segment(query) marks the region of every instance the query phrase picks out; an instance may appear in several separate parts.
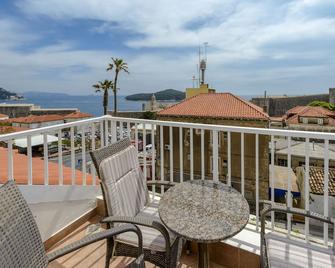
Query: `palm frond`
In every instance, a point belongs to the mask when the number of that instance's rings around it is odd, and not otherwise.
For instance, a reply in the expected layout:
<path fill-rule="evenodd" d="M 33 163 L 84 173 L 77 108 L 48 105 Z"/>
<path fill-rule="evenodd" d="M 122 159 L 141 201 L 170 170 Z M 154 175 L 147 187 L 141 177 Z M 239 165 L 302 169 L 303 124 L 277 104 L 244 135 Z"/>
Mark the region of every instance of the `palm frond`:
<path fill-rule="evenodd" d="M 114 67 L 114 65 L 110 63 L 109 62 L 107 69 L 106 67 L 106 71 L 111 71 Z"/>

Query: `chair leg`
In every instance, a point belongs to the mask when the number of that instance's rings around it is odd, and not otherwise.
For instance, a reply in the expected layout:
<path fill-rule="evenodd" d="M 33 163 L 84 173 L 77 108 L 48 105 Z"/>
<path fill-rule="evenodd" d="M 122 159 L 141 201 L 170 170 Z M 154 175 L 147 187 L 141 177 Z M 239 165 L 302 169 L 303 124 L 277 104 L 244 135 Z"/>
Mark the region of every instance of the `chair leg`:
<path fill-rule="evenodd" d="M 105 268 L 108 268 L 110 265 L 110 260 L 112 257 L 113 253 L 113 249 L 114 245 L 113 238 L 108 238 L 106 242 L 107 242 L 106 257 L 105 264 Z"/>

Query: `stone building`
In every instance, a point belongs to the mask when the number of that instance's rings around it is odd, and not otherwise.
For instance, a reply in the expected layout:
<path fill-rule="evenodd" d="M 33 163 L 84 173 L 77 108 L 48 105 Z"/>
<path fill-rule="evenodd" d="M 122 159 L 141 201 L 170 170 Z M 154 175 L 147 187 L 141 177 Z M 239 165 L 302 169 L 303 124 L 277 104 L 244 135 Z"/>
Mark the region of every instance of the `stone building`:
<path fill-rule="evenodd" d="M 297 106 L 304 106 L 314 101 L 322 101 L 329 102 L 333 104 L 335 103 L 335 88 L 329 88 L 329 94 L 302 95 L 304 96 L 289 96 L 285 95 L 281 96 L 274 96 L 262 97 L 252 98 L 251 102 L 259 106 L 260 107 L 271 116 L 281 116 L 285 114 L 287 110 Z"/>
<path fill-rule="evenodd" d="M 282 118 L 283 127 L 290 129 L 297 130 L 311 131 L 330 132 L 335 132 L 335 112 L 334 112 L 322 107 L 302 106 L 297 106 L 289 110 L 288 110 Z"/>
<path fill-rule="evenodd" d="M 207 94 L 201 94 L 187 99 L 173 106 L 167 108 L 157 113 L 158 120 L 222 125 L 235 126 L 267 128 L 269 121 L 268 115 L 255 105 L 236 96 L 230 93 L 209 93 Z M 245 154 L 244 153 L 245 176 L 245 197 L 251 201 L 255 201 L 255 135 L 251 134 L 244 134 Z M 169 158 L 169 152 L 173 149 L 173 173 L 174 179 L 178 180 L 180 171 L 179 146 L 179 128 L 173 128 L 173 148 L 169 148 L 169 127 L 163 127 L 164 165 L 165 178 L 169 178 L 170 167 Z M 269 161 L 268 156 L 268 138 L 261 135 L 259 137 L 259 166 L 260 198 L 268 198 Z M 232 185 L 236 188 L 240 190 L 241 184 L 241 137 L 239 133 L 231 133 L 231 165 Z M 227 133 L 219 132 L 219 179 L 225 182 L 227 174 Z M 190 129 L 182 129 L 183 153 L 183 168 L 184 180 L 190 179 Z M 194 179 L 201 178 L 201 139 L 200 130 L 193 131 Z M 211 133 L 205 130 L 204 140 L 205 177 L 211 179 L 213 175 L 212 172 L 212 144 Z M 160 148 L 157 148 L 158 160 L 159 158 Z M 157 164 L 161 166 L 160 159 Z M 161 170 L 158 166 L 157 171 Z M 159 131 L 156 136 L 159 137 Z"/>

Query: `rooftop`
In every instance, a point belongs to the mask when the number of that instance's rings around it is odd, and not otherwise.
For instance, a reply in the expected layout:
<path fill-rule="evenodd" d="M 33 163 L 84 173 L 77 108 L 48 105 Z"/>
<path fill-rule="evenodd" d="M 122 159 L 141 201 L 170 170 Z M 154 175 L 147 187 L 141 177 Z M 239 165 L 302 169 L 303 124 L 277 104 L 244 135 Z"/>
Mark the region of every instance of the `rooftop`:
<path fill-rule="evenodd" d="M 76 111 L 78 112 L 74 112 L 64 116 L 64 119 L 77 119 L 86 118 L 95 117 L 91 114 L 82 112 Z"/>
<path fill-rule="evenodd" d="M 0 126 L 0 135 L 3 134 L 13 133 L 16 132 L 28 130 L 29 128 L 20 127 L 14 126 Z"/>
<path fill-rule="evenodd" d="M 309 169 L 309 174 L 310 178 L 309 182 L 310 186 L 310 193 L 321 195 L 325 194 L 324 193 L 324 168 L 322 167 L 312 167 L 312 165 Z M 329 168 L 329 172 L 328 176 L 329 180 L 329 195 L 335 196 L 335 169 L 333 168 Z M 304 170 L 303 166 L 298 168 Z"/>
<path fill-rule="evenodd" d="M 285 115 L 283 117 L 288 123 L 292 123 L 295 124 L 299 123 L 299 117 L 303 117 L 322 118 L 329 118 L 329 124 L 331 125 L 335 125 L 335 112 L 333 112 L 327 109 L 322 107 L 304 106 L 297 106 L 287 111 Z"/>
<path fill-rule="evenodd" d="M 20 154 L 17 150 L 13 150 L 13 162 L 15 166 L 14 172 L 13 176 L 17 184 L 28 184 L 28 156 L 24 154 Z M 34 185 L 44 185 L 44 160 L 39 157 L 32 157 L 32 176 Z M 51 185 L 55 185 L 59 183 L 58 179 L 59 175 L 58 163 L 48 161 L 49 183 Z M 64 176 L 63 185 L 71 185 L 71 168 L 64 165 L 62 169 L 63 169 L 63 178 Z M 8 164 L 8 151 L 6 148 L 0 147 L 0 162 L 2 166 L 6 167 Z M 0 171 L 0 184 L 5 183 L 8 179 L 8 173 L 7 169 L 1 168 Z M 80 170 L 75 170 L 75 183 L 81 185 L 82 181 L 83 174 Z M 88 185 L 92 184 L 92 178 L 90 174 L 87 174 L 86 177 Z"/>
<path fill-rule="evenodd" d="M 209 117 L 214 118 L 237 119 L 241 120 L 245 119 L 254 120 L 260 120 L 265 121 L 269 120 L 269 116 L 263 112 L 261 108 L 245 100 L 230 93 L 210 93 L 206 94 L 200 94 L 185 100 L 177 104 L 171 106 L 159 112 L 158 111 L 158 116 L 173 116 L 196 117 Z"/>
<path fill-rule="evenodd" d="M 33 123 L 37 123 L 55 121 L 59 121 L 64 119 L 64 116 L 59 115 L 55 114 L 51 114 L 49 115 L 41 115 L 35 116 L 37 115 L 32 115 L 24 117 L 10 118 L 12 119 L 7 120 L 7 122 L 12 123 L 27 123 L 25 124 Z"/>

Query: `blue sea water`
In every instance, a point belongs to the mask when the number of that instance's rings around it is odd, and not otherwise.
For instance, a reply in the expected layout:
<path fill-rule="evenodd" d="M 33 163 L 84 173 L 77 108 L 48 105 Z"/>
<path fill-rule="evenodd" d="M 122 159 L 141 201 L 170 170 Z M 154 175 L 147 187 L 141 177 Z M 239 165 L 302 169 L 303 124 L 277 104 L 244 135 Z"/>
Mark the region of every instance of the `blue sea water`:
<path fill-rule="evenodd" d="M 96 116 L 99 116 L 103 114 L 102 100 L 103 100 L 101 95 L 74 96 L 63 94 L 54 94 L 50 93 L 40 94 L 35 93 L 31 94 L 24 94 L 24 100 L 12 101 L 3 101 L 6 103 L 31 103 L 37 105 L 42 107 L 40 108 L 78 108 L 80 111 L 92 114 Z M 143 102 L 137 101 L 127 101 L 124 96 L 118 96 L 118 111 L 141 111 Z M 114 105 L 113 96 L 110 96 L 109 101 L 109 109 L 113 111 Z"/>
<path fill-rule="evenodd" d="M 42 108 L 78 108 L 80 111 L 92 114 L 96 116 L 100 116 L 103 114 L 102 99 L 103 101 L 102 95 L 78 95 L 78 96 L 63 94 L 55 93 L 33 92 L 28 93 L 23 93 L 24 98 L 23 100 L 11 101 L 8 100 L 0 102 L 11 103 L 31 103 L 39 106 Z M 129 101 L 125 99 L 125 96 L 118 96 L 118 111 L 141 111 L 144 101 Z M 114 106 L 113 96 L 109 96 L 109 110 L 113 110 Z M 247 100 L 249 100 L 254 96 L 240 96 Z"/>

